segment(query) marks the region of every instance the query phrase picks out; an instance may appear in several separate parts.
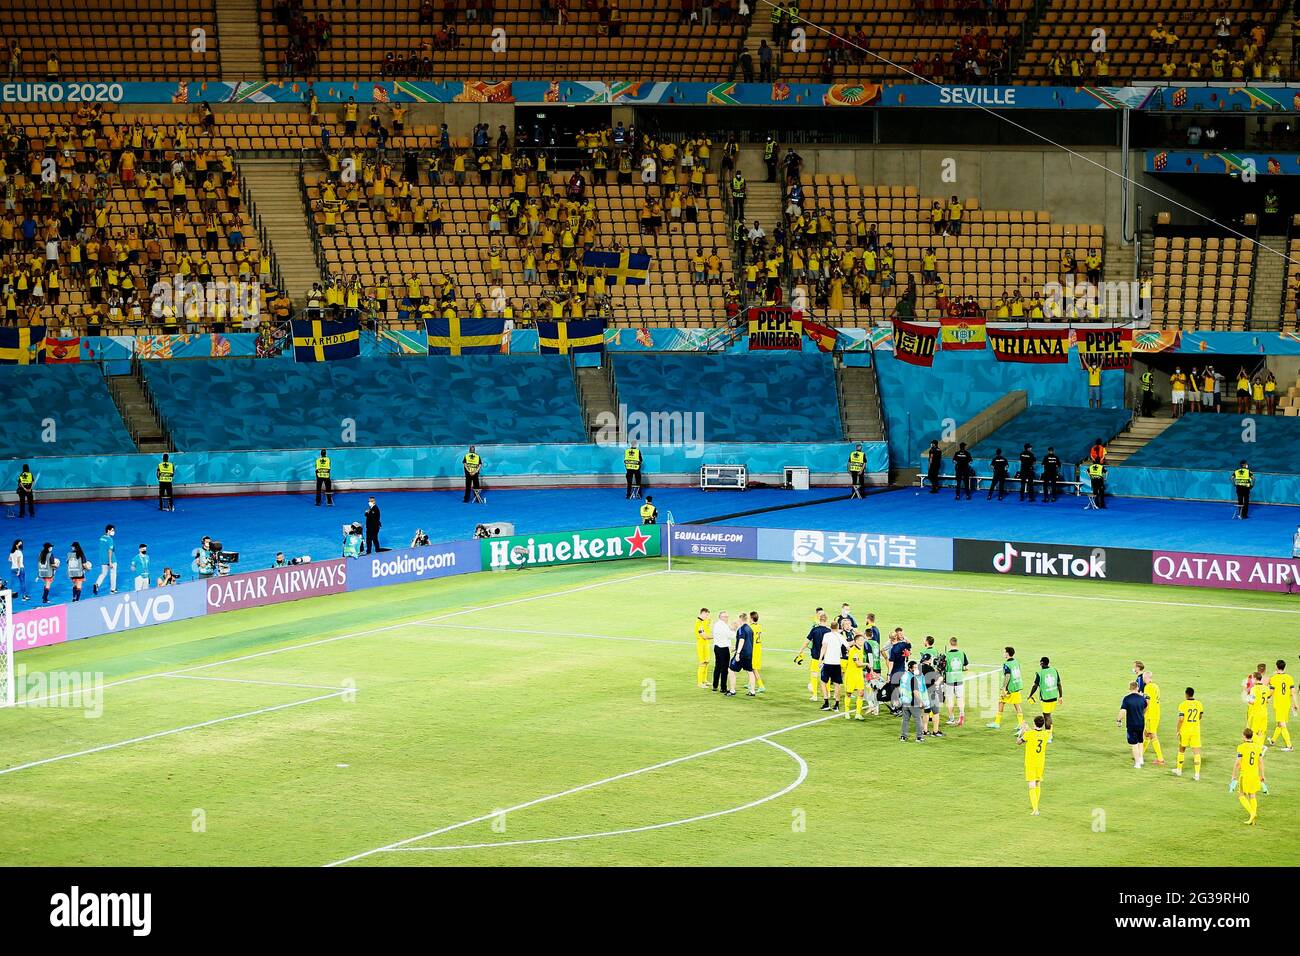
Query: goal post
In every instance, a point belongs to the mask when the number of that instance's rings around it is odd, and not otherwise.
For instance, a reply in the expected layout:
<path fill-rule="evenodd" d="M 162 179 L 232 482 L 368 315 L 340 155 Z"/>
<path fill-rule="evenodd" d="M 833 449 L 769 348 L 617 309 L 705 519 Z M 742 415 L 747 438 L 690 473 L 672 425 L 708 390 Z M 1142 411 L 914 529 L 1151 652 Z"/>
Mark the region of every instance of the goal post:
<path fill-rule="evenodd" d="M 14 641 L 13 594 L 10 590 L 0 590 L 0 707 L 10 707 L 15 705 L 15 690 L 13 657 Z"/>

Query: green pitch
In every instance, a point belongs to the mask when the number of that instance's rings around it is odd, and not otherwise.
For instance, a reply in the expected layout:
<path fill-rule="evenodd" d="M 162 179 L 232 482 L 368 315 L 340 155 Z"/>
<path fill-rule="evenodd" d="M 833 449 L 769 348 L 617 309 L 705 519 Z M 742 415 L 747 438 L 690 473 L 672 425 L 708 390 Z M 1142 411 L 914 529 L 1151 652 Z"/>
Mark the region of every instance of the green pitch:
<path fill-rule="evenodd" d="M 887 835 L 911 824 L 934 864 L 1295 865 L 1300 827 L 1300 754 L 1269 749 L 1259 826 L 1251 829 L 1227 784 L 1244 716 L 1240 680 L 1257 663 L 1296 658 L 1300 602 L 1290 596 L 948 574 L 818 568 L 799 573 L 778 564 L 676 560 L 671 573 L 656 561 L 503 572 L 386 588 L 218 616 L 22 653 L 20 693 L 80 707 L 31 704 L 0 712 L 0 864 L 508 865 L 875 864 L 895 862 Z M 1045 653 L 1061 671 L 1065 693 L 1047 763 L 1041 817 L 1031 818 L 1013 720 L 992 732 L 975 702 L 966 726 L 923 744 L 899 742 L 896 719 L 828 720 L 807 697 L 806 670 L 791 663 L 817 605 L 835 609 L 845 600 L 859 617 L 873 610 L 883 632 L 902 624 L 911 639 L 957 635 L 979 670 L 992 670 L 1009 642 L 1028 672 Z M 701 605 L 729 611 L 759 609 L 765 626 L 764 696 L 727 699 L 696 686 L 692 620 Z M 1114 718 L 1136 657 L 1147 662 L 1164 690 L 1162 740 L 1169 766 L 1134 769 Z M 1207 709 L 1202 781 L 1172 777 L 1177 703 L 1190 683 Z"/>

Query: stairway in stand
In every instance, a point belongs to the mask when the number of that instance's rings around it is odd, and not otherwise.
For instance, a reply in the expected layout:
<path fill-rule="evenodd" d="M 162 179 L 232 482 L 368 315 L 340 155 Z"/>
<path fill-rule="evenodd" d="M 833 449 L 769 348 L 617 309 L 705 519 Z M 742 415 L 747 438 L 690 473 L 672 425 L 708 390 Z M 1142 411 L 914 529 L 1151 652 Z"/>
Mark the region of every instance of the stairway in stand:
<path fill-rule="evenodd" d="M 256 81 L 264 78 L 265 68 L 260 33 L 259 0 L 216 0 L 217 25 L 220 39 L 219 51 L 222 79 L 230 81 L 241 80 Z"/>
<path fill-rule="evenodd" d="M 299 182 L 299 167 L 297 159 L 240 159 L 239 166 L 247 186 L 248 198 L 255 206 L 291 298 L 301 306 L 314 282 L 320 282 L 321 278 Z"/>
<path fill-rule="evenodd" d="M 107 376 L 106 381 L 111 395 L 138 450 L 143 453 L 160 453 L 172 450 L 170 440 L 145 391 L 143 382 L 138 370 L 125 375 Z"/>
<path fill-rule="evenodd" d="M 1286 281 L 1287 261 L 1285 257 L 1287 250 L 1286 236 L 1261 236 L 1255 254 L 1255 262 L 1252 278 L 1250 321 L 1250 329 L 1254 331 L 1280 330 L 1283 288 Z"/>
<path fill-rule="evenodd" d="M 1106 447 L 1106 465 L 1114 465 L 1122 463 L 1135 454 L 1174 423 L 1173 417 L 1149 416 L 1135 416 L 1131 428 L 1111 440 Z"/>

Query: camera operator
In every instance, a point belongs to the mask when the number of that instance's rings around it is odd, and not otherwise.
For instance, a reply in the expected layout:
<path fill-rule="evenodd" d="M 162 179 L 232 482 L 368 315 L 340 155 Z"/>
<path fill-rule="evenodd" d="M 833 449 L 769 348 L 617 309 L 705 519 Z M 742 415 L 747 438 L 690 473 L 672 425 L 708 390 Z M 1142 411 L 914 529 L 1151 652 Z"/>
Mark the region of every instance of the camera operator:
<path fill-rule="evenodd" d="M 361 557 L 363 536 L 360 523 L 355 522 L 343 527 L 342 557 L 347 558 Z"/>
<path fill-rule="evenodd" d="M 483 524 L 481 523 L 476 525 L 473 535 L 475 539 L 485 539 L 491 537 L 493 533 Z"/>
<path fill-rule="evenodd" d="M 289 564 L 283 552 L 277 552 L 275 559 L 271 567 L 273 569 L 287 567 Z"/>
<path fill-rule="evenodd" d="M 217 564 L 212 539 L 205 535 L 201 540 L 200 546 L 193 554 L 194 562 L 193 567 L 199 578 L 204 579 L 212 578 L 217 572 Z"/>

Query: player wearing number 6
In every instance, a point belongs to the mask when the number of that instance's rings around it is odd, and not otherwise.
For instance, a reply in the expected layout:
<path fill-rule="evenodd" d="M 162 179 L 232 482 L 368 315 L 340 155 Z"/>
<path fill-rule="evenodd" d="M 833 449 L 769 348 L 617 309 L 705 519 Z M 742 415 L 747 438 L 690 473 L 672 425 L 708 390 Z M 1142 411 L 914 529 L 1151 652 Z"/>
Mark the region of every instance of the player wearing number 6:
<path fill-rule="evenodd" d="M 1242 734 L 1243 741 L 1238 747 L 1229 792 L 1237 791 L 1239 803 L 1248 811 L 1247 825 L 1252 825 L 1256 823 L 1258 808 L 1257 796 L 1261 792 L 1268 793 L 1264 775 L 1263 750 L 1262 740 L 1258 740 L 1250 728 L 1245 728 Z"/>
<path fill-rule="evenodd" d="M 1176 768 L 1171 772 L 1175 775 L 1181 776 L 1186 750 L 1190 748 L 1193 752 L 1194 772 L 1193 780 L 1199 780 L 1202 759 L 1201 754 L 1202 737 L 1201 731 L 1204 715 L 1204 709 L 1201 703 L 1195 699 L 1195 689 L 1189 686 L 1185 691 L 1185 700 L 1179 704 L 1177 728 L 1179 743 Z"/>

